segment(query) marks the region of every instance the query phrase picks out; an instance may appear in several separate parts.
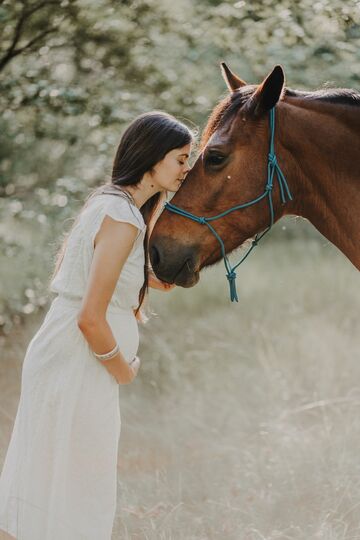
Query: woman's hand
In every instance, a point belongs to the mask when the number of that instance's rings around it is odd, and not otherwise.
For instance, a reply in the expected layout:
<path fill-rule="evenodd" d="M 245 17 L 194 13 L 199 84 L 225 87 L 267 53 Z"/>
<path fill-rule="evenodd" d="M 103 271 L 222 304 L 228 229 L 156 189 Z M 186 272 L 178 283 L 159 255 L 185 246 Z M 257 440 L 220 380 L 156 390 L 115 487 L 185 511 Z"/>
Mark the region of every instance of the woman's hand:
<path fill-rule="evenodd" d="M 159 290 L 165 291 L 169 291 L 173 289 L 176 285 L 174 284 L 169 284 L 162 281 L 157 278 L 154 273 L 150 271 L 149 274 L 148 281 L 149 287 Z"/>
<path fill-rule="evenodd" d="M 134 376 L 133 378 L 135 378 L 136 377 L 140 367 L 141 361 L 140 363 L 140 358 L 137 356 L 135 356 L 135 357 L 131 362 L 129 365 L 133 372 Z"/>
<path fill-rule="evenodd" d="M 134 361 L 130 363 L 126 361 L 120 352 L 112 358 L 108 360 L 99 360 L 107 370 L 115 379 L 118 384 L 128 384 L 132 382 L 136 376 L 140 366 L 140 359 L 136 356 Z"/>
<path fill-rule="evenodd" d="M 118 384 L 124 384 L 129 383 L 133 381 L 137 375 L 140 367 L 140 360 L 138 356 L 135 356 L 133 360 L 128 364 L 130 374 L 125 383 L 123 378 L 118 376 L 119 375 L 112 373 L 115 378 Z"/>

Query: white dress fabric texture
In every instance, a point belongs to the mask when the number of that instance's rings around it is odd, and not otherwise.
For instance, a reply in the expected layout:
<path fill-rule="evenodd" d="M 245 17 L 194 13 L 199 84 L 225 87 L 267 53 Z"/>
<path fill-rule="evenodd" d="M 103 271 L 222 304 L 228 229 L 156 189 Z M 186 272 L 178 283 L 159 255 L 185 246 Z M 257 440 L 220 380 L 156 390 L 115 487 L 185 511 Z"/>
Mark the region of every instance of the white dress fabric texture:
<path fill-rule="evenodd" d="M 106 314 L 106 318 L 126 360 L 130 361 L 137 353 L 139 341 L 138 326 L 133 310 L 138 304 L 138 295 L 144 279 L 144 254 L 143 243 L 146 227 L 140 211 L 122 196 L 103 194 L 92 197 L 69 235 L 61 266 L 50 286 L 50 290 L 57 293 L 39 329 L 30 342 L 26 351 L 22 371 L 20 400 L 11 437 L 0 478 L 0 531 L 6 531 L 18 540 L 110 540 L 116 511 L 117 489 L 117 459 L 120 431 L 119 386 L 114 378 L 94 356 L 86 340 L 77 325 L 77 316 L 85 289 L 94 250 L 93 241 L 106 214 L 118 221 L 131 223 L 138 228 L 138 234 L 131 252 L 121 272 Z"/>

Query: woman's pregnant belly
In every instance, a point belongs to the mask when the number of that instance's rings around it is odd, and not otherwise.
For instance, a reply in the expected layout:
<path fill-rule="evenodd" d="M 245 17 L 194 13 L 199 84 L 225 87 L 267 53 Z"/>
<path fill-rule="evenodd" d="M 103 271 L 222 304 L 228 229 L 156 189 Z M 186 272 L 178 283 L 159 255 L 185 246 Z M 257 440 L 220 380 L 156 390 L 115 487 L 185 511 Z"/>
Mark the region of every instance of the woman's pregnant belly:
<path fill-rule="evenodd" d="M 68 298 L 56 297 L 52 302 L 43 322 L 29 344 L 25 355 L 23 367 L 23 378 L 34 379 L 41 374 L 46 374 L 60 383 L 59 379 L 73 371 L 78 364 L 80 370 L 84 362 L 93 369 L 107 372 L 93 354 L 87 341 L 77 325 L 77 316 L 82 302 L 70 300 Z M 114 308 L 110 305 L 106 314 L 106 319 L 126 361 L 130 362 L 137 353 L 139 342 L 138 324 L 132 310 L 128 309 Z"/>
<path fill-rule="evenodd" d="M 139 334 L 137 321 L 132 311 L 125 311 L 123 312 L 108 311 L 106 317 L 114 336 L 125 359 L 129 362 L 132 360 L 137 353 L 139 344 Z"/>

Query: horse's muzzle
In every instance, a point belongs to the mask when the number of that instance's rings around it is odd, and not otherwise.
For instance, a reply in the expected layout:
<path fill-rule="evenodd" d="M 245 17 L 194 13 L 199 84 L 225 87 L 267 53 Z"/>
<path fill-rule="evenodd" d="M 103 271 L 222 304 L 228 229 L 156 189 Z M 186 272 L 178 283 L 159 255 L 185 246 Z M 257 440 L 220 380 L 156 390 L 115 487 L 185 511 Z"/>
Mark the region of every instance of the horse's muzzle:
<path fill-rule="evenodd" d="M 150 240 L 149 247 L 149 252 L 151 265 L 157 277 L 161 280 L 167 283 L 174 283 L 179 286 L 186 287 L 192 287 L 199 281 L 199 271 L 196 270 L 197 264 L 197 250 L 194 246 L 182 245 L 167 237 L 158 237 Z"/>

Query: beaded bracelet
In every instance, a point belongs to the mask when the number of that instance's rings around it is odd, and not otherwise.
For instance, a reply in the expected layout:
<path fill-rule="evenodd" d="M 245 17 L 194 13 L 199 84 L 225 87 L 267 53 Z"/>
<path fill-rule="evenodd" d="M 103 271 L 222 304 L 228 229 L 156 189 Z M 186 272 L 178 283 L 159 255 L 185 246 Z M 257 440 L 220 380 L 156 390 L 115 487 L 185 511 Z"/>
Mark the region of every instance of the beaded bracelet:
<path fill-rule="evenodd" d="M 94 352 L 95 357 L 99 359 L 100 360 L 108 360 L 112 358 L 118 353 L 120 349 L 118 344 L 115 345 L 114 349 L 107 353 L 101 354 L 96 353 Z"/>

